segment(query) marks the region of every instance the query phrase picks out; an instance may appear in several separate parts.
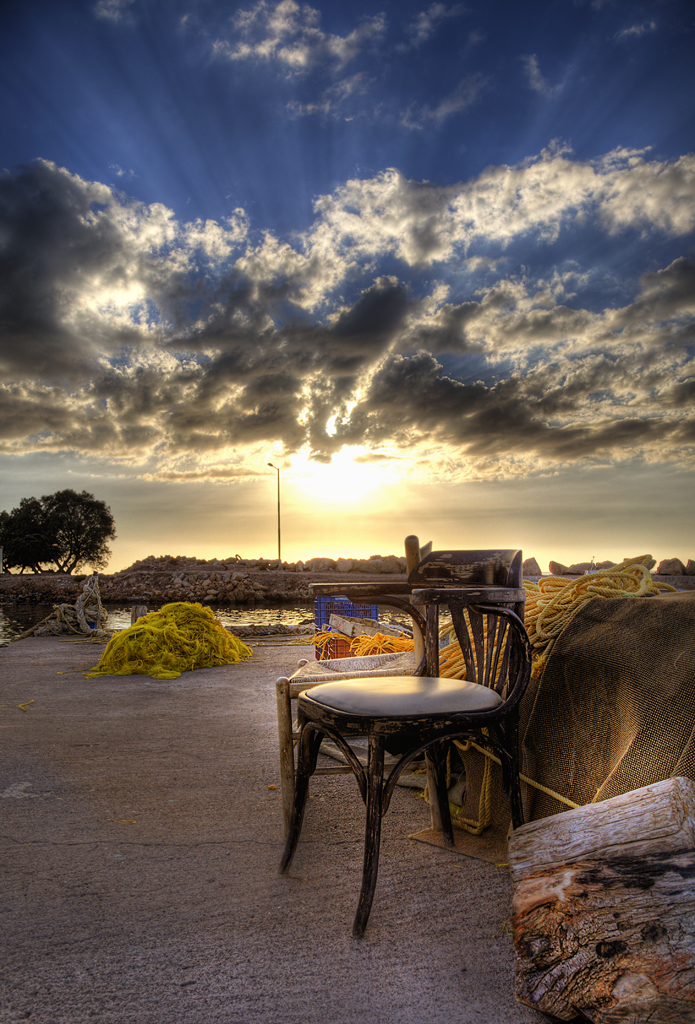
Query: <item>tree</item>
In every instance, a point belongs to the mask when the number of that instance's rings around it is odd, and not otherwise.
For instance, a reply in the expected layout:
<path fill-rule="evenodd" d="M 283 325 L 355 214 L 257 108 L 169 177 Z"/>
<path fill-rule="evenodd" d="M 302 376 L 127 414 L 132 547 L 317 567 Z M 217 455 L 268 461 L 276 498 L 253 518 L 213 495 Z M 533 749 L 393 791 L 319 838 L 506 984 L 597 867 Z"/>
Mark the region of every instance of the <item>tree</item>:
<path fill-rule="evenodd" d="M 40 573 L 53 564 L 59 571 L 69 574 L 90 564 L 95 570 L 105 567 L 111 554 L 106 542 L 116 537 L 114 521 L 109 507 L 86 491 L 78 492 L 67 489 L 39 498 L 23 498 L 18 508 L 0 513 L 0 544 L 4 547 L 3 560 L 6 571 L 19 566 L 21 573 L 27 568 Z"/>
<path fill-rule="evenodd" d="M 111 554 L 106 542 L 116 537 L 114 520 L 109 507 L 103 502 L 84 490 L 79 493 L 70 488 L 40 498 L 54 547 L 53 560 L 60 571 L 69 574 L 88 565 L 97 570 L 106 566 Z"/>
<path fill-rule="evenodd" d="M 21 499 L 19 506 L 10 513 L 3 511 L 0 515 L 0 544 L 3 548 L 3 568 L 8 570 L 19 567 L 22 574 L 27 567 L 36 572 L 43 571 L 42 566 L 54 562 L 56 551 L 46 521 L 44 510 L 40 501 L 34 497 Z"/>

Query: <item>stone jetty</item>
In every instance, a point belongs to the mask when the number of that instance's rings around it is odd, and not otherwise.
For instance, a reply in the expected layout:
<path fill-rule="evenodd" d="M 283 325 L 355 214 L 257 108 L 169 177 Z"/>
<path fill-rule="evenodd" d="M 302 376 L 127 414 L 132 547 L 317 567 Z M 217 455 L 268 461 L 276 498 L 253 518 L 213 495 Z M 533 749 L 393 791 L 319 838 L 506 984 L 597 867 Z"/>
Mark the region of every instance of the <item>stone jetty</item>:
<path fill-rule="evenodd" d="M 264 559 L 242 559 L 238 556 L 207 560 L 178 556 L 149 557 L 113 574 L 98 574 L 100 593 L 103 601 L 114 604 L 143 604 L 160 606 L 171 601 L 185 601 L 229 607 L 262 604 L 291 604 L 311 600 L 310 584 L 318 582 L 383 582 L 387 577 L 395 582 L 406 581 L 405 557 L 375 555 L 368 559 L 356 559 L 319 557 L 293 563 Z M 82 590 L 85 575 L 70 576 L 49 572 L 40 574 L 0 574 L 0 604 L 29 603 L 74 603 Z M 695 589 L 695 562 L 672 559 L 661 563 L 652 570 L 654 577 L 682 589 Z M 576 575 L 585 572 L 590 562 L 566 567 L 551 561 L 550 570 L 559 575 Z M 526 578 L 536 578 L 542 574 L 535 559 L 530 558 L 523 563 Z M 598 563 L 601 568 L 614 563 Z"/>
<path fill-rule="evenodd" d="M 100 594 L 104 603 L 161 605 L 175 600 L 227 606 L 275 603 L 284 604 L 308 601 L 312 598 L 309 585 L 314 582 L 333 582 L 348 579 L 352 582 L 376 582 L 388 576 L 395 581 L 405 581 L 405 558 L 375 556 L 369 559 L 344 559 L 316 558 L 303 562 L 278 564 L 277 560 L 232 558 L 206 560 L 178 557 L 174 558 L 150 556 L 117 573 L 98 575 Z M 0 578 L 0 603 L 73 603 L 82 591 L 85 575 L 68 576 L 56 573 L 36 574 L 3 574 Z"/>

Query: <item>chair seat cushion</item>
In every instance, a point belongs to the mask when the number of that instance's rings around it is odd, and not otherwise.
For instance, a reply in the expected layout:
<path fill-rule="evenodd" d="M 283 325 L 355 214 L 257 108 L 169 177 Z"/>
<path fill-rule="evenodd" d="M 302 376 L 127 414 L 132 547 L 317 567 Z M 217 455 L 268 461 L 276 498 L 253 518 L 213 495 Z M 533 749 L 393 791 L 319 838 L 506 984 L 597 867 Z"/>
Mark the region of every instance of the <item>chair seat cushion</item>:
<path fill-rule="evenodd" d="M 396 676 L 376 679 L 348 679 L 316 686 L 300 697 L 300 701 L 309 701 L 339 712 L 370 717 L 394 717 L 427 716 L 435 714 L 451 714 L 493 710 L 503 703 L 502 697 L 490 688 L 464 680 L 435 677 Z"/>

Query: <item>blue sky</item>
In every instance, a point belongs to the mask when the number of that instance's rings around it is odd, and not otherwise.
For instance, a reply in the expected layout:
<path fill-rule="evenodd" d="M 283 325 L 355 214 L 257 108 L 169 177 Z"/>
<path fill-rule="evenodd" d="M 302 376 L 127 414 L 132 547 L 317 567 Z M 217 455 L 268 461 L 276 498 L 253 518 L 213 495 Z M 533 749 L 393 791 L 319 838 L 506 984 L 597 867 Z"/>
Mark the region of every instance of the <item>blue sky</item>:
<path fill-rule="evenodd" d="M 396 551 L 410 531 L 441 546 L 521 546 L 542 563 L 635 555 L 694 557 L 693 518 L 695 243 L 695 6 L 686 0 L 572 0 L 301 4 L 293 0 L 223 3 L 218 0 L 27 0 L 5 15 L 0 48 L 0 508 L 65 486 L 84 487 L 110 502 L 118 526 L 113 569 L 150 553 L 271 554 L 275 543 L 274 464 L 281 466 L 286 558 Z"/>

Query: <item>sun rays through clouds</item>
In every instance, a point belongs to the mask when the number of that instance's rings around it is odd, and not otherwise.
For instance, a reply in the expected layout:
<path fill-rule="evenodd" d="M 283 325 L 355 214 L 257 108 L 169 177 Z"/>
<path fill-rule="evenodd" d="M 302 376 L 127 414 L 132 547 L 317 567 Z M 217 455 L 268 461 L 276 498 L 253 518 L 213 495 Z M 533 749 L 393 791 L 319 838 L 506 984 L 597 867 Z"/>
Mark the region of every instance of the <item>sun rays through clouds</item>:
<path fill-rule="evenodd" d="M 676 65 L 684 23 L 677 0 L 647 17 L 640 6 L 575 4 L 559 17 L 549 4 L 544 32 L 515 5 L 409 4 L 401 10 L 354 3 L 336 10 L 287 0 L 162 5 L 159 0 L 101 0 L 84 11 L 69 3 L 70 16 L 90 42 L 82 59 L 53 66 L 44 88 L 19 98 L 4 78 L 5 115 L 21 156 L 0 173 L 0 460 L 3 467 L 54 464 L 158 487 L 243 489 L 263 486 L 270 459 L 309 505 L 377 506 L 400 488 L 543 483 L 584 472 L 692 474 L 695 467 L 695 152 L 687 132 L 693 101 L 676 89 L 658 55 L 668 41 Z M 63 104 L 64 128 L 44 114 Z"/>

